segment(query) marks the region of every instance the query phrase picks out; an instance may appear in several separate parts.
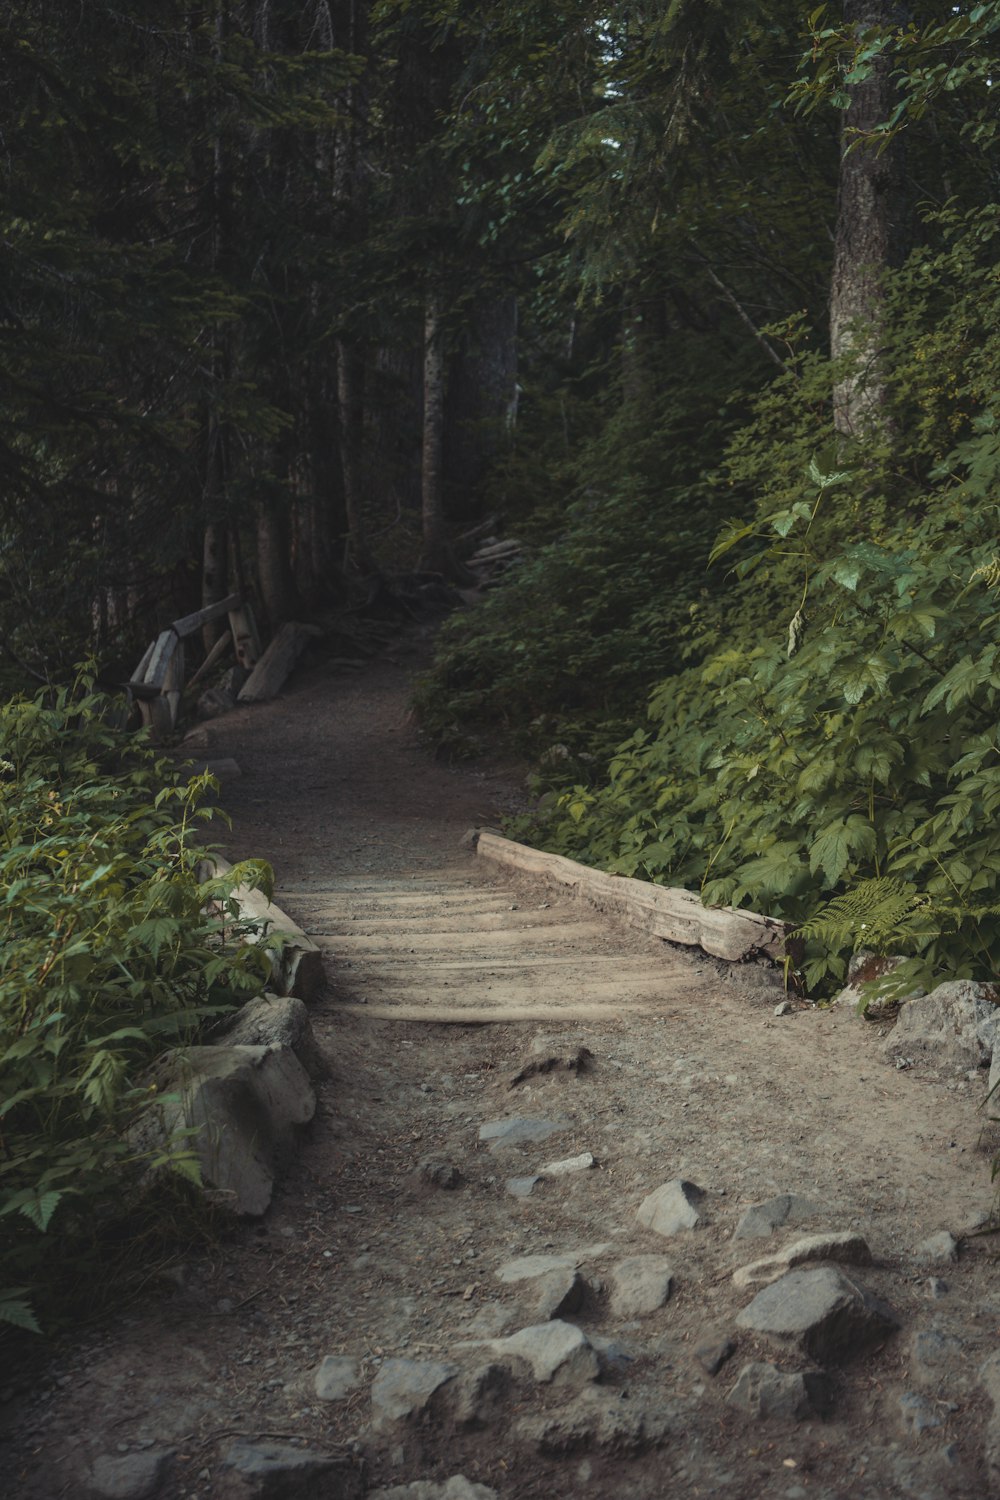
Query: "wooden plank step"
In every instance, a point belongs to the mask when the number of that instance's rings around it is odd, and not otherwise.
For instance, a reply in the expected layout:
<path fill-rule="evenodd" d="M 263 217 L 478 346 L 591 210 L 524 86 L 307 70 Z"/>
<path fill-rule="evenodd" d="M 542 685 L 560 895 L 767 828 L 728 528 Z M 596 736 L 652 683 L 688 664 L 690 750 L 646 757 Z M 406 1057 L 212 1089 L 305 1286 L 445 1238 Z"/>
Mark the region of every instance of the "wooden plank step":
<path fill-rule="evenodd" d="M 530 1008 L 534 1004 L 558 1004 L 558 996 L 546 993 L 537 981 L 521 983 L 493 980 L 488 976 L 478 983 L 460 978 L 453 982 L 422 983 L 416 976 L 409 985 L 400 985 L 395 992 L 400 1004 L 457 1005 L 463 1002 L 486 1006 Z M 641 980 L 595 980 L 574 988 L 586 995 L 587 1003 L 632 1004 L 640 1001 L 651 1004 L 666 999 L 671 989 L 671 976 L 665 975 L 657 978 Z M 364 975 L 341 973 L 333 981 L 346 1002 L 368 997 L 375 984 L 367 985 Z M 375 1004 L 384 997 L 378 995 Z"/>
<path fill-rule="evenodd" d="M 493 949 L 519 948 L 526 954 L 532 950 L 542 951 L 555 945 L 571 941 L 582 944 L 577 956 L 585 959 L 584 940 L 596 937 L 607 937 L 607 928 L 600 924 L 582 924 L 572 927 L 562 924 L 540 929 L 534 936 L 521 929 L 471 932 L 466 929 L 440 933 L 438 941 L 419 942 L 405 934 L 353 932 L 349 934 L 329 934 L 310 928 L 311 939 L 325 952 L 351 952 L 361 950 L 377 953 L 422 949 L 483 952 Z M 434 938 L 434 933 L 421 934 L 426 939 Z M 440 940 L 447 936 L 447 944 Z"/>
<path fill-rule="evenodd" d="M 574 1003 L 565 1004 L 539 1003 L 529 1006 L 486 1007 L 474 1005 L 464 1007 L 442 1005 L 426 1006 L 403 1004 L 395 1005 L 340 1002 L 335 1005 L 330 1013 L 335 1019 L 339 1016 L 363 1017 L 368 1020 L 407 1023 L 479 1026 L 501 1024 L 562 1024 L 571 1025 L 581 1022 L 594 1022 L 604 1024 L 615 1021 L 625 1021 L 637 1015 L 655 1013 L 667 1017 L 670 1013 L 661 1006 L 644 1002 L 602 1005 Z"/>
<path fill-rule="evenodd" d="M 302 923 L 315 938 L 340 936 L 349 937 L 362 935 L 374 938 L 410 934 L 417 936 L 480 932 L 485 935 L 497 931 L 550 933 L 556 929 L 569 928 L 579 937 L 581 927 L 590 933 L 599 932 L 610 936 L 606 925 L 567 920 L 565 913 L 556 913 L 549 922 L 545 913 L 529 913 L 523 914 L 503 911 L 480 913 L 473 917 L 449 913 L 434 916 L 392 919 L 358 913 L 346 915 L 341 912 L 302 914 Z"/>

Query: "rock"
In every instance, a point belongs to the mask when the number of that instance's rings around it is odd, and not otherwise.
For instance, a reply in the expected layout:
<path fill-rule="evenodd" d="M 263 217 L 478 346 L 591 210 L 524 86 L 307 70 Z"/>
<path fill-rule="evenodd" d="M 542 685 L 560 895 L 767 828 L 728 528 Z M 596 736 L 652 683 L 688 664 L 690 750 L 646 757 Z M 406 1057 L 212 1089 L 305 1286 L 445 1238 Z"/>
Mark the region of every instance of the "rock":
<path fill-rule="evenodd" d="M 889 1307 L 834 1266 L 827 1266 L 814 1270 L 793 1270 L 761 1291 L 736 1318 L 737 1326 L 794 1345 L 817 1360 L 834 1361 L 846 1359 L 885 1338 L 898 1327 L 898 1321 Z"/>
<path fill-rule="evenodd" d="M 870 1249 L 865 1239 L 859 1234 L 848 1231 L 838 1233 L 822 1234 L 805 1237 L 794 1242 L 775 1254 L 758 1260 L 736 1270 L 733 1275 L 733 1284 L 740 1288 L 773 1281 L 792 1268 L 809 1262 L 832 1261 L 847 1264 L 870 1264 L 872 1259 Z"/>
<path fill-rule="evenodd" d="M 651 1410 L 621 1396 L 598 1389 L 583 1391 L 569 1404 L 555 1411 L 522 1419 L 516 1426 L 517 1436 L 546 1456 L 556 1458 L 584 1452 L 599 1452 L 615 1458 L 633 1457 L 664 1442 L 669 1435 L 674 1416 L 664 1408 Z"/>
<path fill-rule="evenodd" d="M 198 698 L 195 711 L 197 719 L 204 720 L 220 716 L 229 712 L 235 708 L 236 704 L 235 694 L 227 692 L 220 687 L 207 688 Z"/>
<path fill-rule="evenodd" d="M 1000 1083 L 1000 1048 L 996 1048 L 992 1056 L 987 1085 L 987 1108 L 990 1112 L 990 1118 L 995 1118 L 1000 1108 L 1000 1098 L 995 1091 Z"/>
<path fill-rule="evenodd" d="M 588 1335 L 592 1348 L 596 1351 L 602 1372 L 621 1372 L 634 1362 L 635 1356 L 618 1340 L 612 1337 L 606 1337 L 593 1332 Z"/>
<path fill-rule="evenodd" d="M 928 1237 L 919 1244 L 914 1252 L 914 1257 L 920 1264 L 938 1264 L 955 1263 L 958 1259 L 958 1243 L 948 1231 L 941 1231 Z"/>
<path fill-rule="evenodd" d="M 534 1379 L 540 1383 L 581 1384 L 597 1379 L 599 1371 L 598 1358 L 586 1335 L 577 1327 L 558 1319 L 525 1328 L 507 1337 L 492 1341 L 492 1350 L 499 1358 L 524 1360 L 530 1367 Z"/>
<path fill-rule="evenodd" d="M 575 1270 L 562 1269 L 551 1271 L 539 1279 L 536 1312 L 540 1319 L 554 1319 L 579 1312 L 585 1300 L 587 1284 L 582 1276 Z"/>
<path fill-rule="evenodd" d="M 867 1000 L 866 1013 L 869 1018 L 875 1018 L 890 1005 L 898 1003 L 895 999 L 887 1000 L 863 995 L 862 986 L 892 973 L 908 960 L 902 955 L 876 955 L 872 950 L 860 950 L 850 958 L 848 968 L 848 984 L 835 998 L 834 1003 L 856 1011 L 863 1000 Z M 920 996 L 925 992 L 916 986 L 902 998 L 904 1002 Z"/>
<path fill-rule="evenodd" d="M 559 1270 L 576 1270 L 587 1260 L 600 1258 L 610 1248 L 608 1244 L 600 1244 L 573 1251 L 523 1256 L 502 1264 L 496 1272 L 498 1279 L 505 1284 L 511 1284 L 540 1277 Z"/>
<path fill-rule="evenodd" d="M 914 1436 L 918 1436 L 927 1430 L 941 1426 L 943 1421 L 937 1410 L 923 1396 L 907 1391 L 899 1396 L 899 1406 L 902 1425 L 905 1432 Z"/>
<path fill-rule="evenodd" d="M 773 1013 L 776 1017 L 783 1017 L 793 1012 L 793 1004 L 786 999 L 775 1006 Z"/>
<path fill-rule="evenodd" d="M 538 1174 L 529 1176 L 509 1178 L 505 1184 L 506 1191 L 512 1196 L 523 1199 L 529 1197 L 537 1183 L 542 1180 Z"/>
<path fill-rule="evenodd" d="M 314 1036 L 307 1008 L 302 1000 L 292 996 L 279 996 L 266 993 L 242 1007 L 236 1020 L 219 1039 L 226 1046 L 258 1046 L 288 1048 L 294 1053 L 312 1080 L 328 1078 L 330 1069 Z"/>
<path fill-rule="evenodd" d="M 702 1335 L 702 1337 L 693 1349 L 693 1355 L 698 1363 L 709 1375 L 714 1377 L 735 1352 L 737 1347 L 735 1341 L 727 1337 L 721 1338 L 716 1334 Z"/>
<path fill-rule="evenodd" d="M 368 1500 L 497 1500 L 497 1492 L 492 1488 L 468 1481 L 464 1476 L 454 1476 L 444 1483 L 429 1481 L 419 1481 L 369 1492 Z"/>
<path fill-rule="evenodd" d="M 539 1175 L 543 1177 L 559 1177 L 590 1169 L 597 1165 L 592 1153 L 586 1152 L 577 1156 L 547 1164 L 539 1169 Z"/>
<path fill-rule="evenodd" d="M 964 1364 L 962 1341 L 954 1336 L 945 1334 L 939 1329 L 933 1327 L 916 1331 L 910 1341 L 909 1373 L 912 1379 L 923 1386 L 936 1389 L 940 1386 L 954 1384 L 954 1368 Z"/>
<path fill-rule="evenodd" d="M 566 1128 L 567 1122 L 558 1122 L 526 1117 L 516 1117 L 484 1123 L 479 1129 L 479 1140 L 488 1144 L 492 1152 L 541 1141 Z"/>
<path fill-rule="evenodd" d="M 314 1388 L 316 1397 L 322 1401 L 336 1402 L 344 1399 L 361 1384 L 361 1367 L 359 1359 L 348 1356 L 327 1356 L 322 1361 L 314 1376 Z"/>
<path fill-rule="evenodd" d="M 921 1058 L 938 1068 L 958 1068 L 964 1070 L 987 1065 L 990 1055 L 979 1034 L 980 1023 L 994 1017 L 993 986 L 959 979 L 941 985 L 929 994 L 909 1000 L 903 1005 L 895 1026 L 885 1044 L 885 1051 L 889 1059 L 901 1055 Z"/>
<path fill-rule="evenodd" d="M 670 1298 L 673 1282 L 671 1265 L 665 1258 L 651 1255 L 627 1258 L 613 1267 L 609 1277 L 611 1288 L 610 1309 L 615 1318 L 629 1318 L 647 1315 L 663 1307 Z"/>
<path fill-rule="evenodd" d="M 796 1223 L 813 1218 L 823 1212 L 822 1207 L 806 1197 L 794 1194 L 783 1194 L 766 1201 L 752 1205 L 743 1213 L 733 1234 L 734 1239 L 766 1237 L 787 1223 Z"/>
<path fill-rule="evenodd" d="M 692 1229 L 702 1221 L 702 1216 L 696 1206 L 704 1196 L 704 1190 L 689 1182 L 677 1179 L 658 1188 L 644 1199 L 636 1214 L 639 1223 L 664 1237 L 669 1237 L 685 1229 Z"/>
<path fill-rule="evenodd" d="M 585 1072 L 593 1058 L 591 1051 L 584 1045 L 576 1045 L 568 1049 L 552 1038 L 540 1037 L 532 1045 L 533 1056 L 510 1080 L 509 1087 L 514 1087 L 534 1077 L 560 1071 L 578 1074 Z"/>
<path fill-rule="evenodd" d="M 734 1386 L 726 1398 L 727 1404 L 740 1408 L 756 1419 L 804 1420 L 823 1413 L 829 1408 L 830 1400 L 829 1378 L 819 1369 L 785 1374 L 768 1362 L 752 1362 L 743 1367 Z"/>
<path fill-rule="evenodd" d="M 304 1494 L 321 1493 L 333 1500 L 358 1500 L 364 1491 L 360 1473 L 349 1460 L 307 1448 L 276 1442 L 256 1442 L 239 1438 L 227 1450 L 213 1479 L 212 1488 L 213 1500 L 296 1500 Z"/>
<path fill-rule="evenodd" d="M 505 1419 L 510 1395 L 515 1383 L 514 1375 L 509 1365 L 493 1360 L 461 1373 L 449 1390 L 449 1406 L 453 1420 L 458 1426 L 473 1429 L 482 1429 Z"/>
<path fill-rule="evenodd" d="M 94 1461 L 86 1479 L 87 1493 L 96 1500 L 146 1500 L 157 1495 L 170 1478 L 174 1466 L 175 1450 L 171 1449 L 152 1450 L 120 1456 L 102 1455 Z"/>
<path fill-rule="evenodd" d="M 204 1184 L 220 1204 L 241 1215 L 260 1215 L 269 1207 L 277 1168 L 294 1143 L 295 1128 L 308 1122 L 315 1112 L 315 1096 L 304 1068 L 290 1049 L 250 1046 L 202 1046 L 174 1050 L 164 1055 L 154 1072 L 159 1096 L 130 1134 L 130 1145 L 144 1154 L 157 1152 L 181 1128 L 197 1130 L 194 1140 Z"/>
<path fill-rule="evenodd" d="M 455 1165 L 426 1157 L 419 1165 L 418 1172 L 420 1181 L 427 1185 L 449 1191 L 457 1190 L 465 1182 L 462 1173 Z"/>
<path fill-rule="evenodd" d="M 371 1393 L 374 1425 L 380 1426 L 390 1422 L 408 1420 L 422 1415 L 437 1392 L 459 1374 L 459 1366 L 449 1363 L 394 1358 L 385 1360 L 372 1384 Z"/>
<path fill-rule="evenodd" d="M 986 1493 L 995 1493 L 1000 1485 L 1000 1350 L 990 1355 L 979 1368 L 980 1380 L 994 1407 L 984 1435 L 984 1454 L 988 1472 L 992 1479 L 992 1487 L 987 1486 Z"/>

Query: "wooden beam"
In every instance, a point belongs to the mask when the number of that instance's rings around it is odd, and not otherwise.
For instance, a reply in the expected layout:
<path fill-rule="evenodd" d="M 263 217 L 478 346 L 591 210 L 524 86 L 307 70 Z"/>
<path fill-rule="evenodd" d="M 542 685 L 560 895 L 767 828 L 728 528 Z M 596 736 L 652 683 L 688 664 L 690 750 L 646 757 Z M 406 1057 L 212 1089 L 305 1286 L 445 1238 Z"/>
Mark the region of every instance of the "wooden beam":
<path fill-rule="evenodd" d="M 608 874 L 484 831 L 478 836 L 477 855 L 502 867 L 516 870 L 568 890 L 596 908 L 621 917 L 647 933 L 675 943 L 699 947 L 712 956 L 734 962 L 761 956 L 780 962 L 784 959 L 787 928 L 783 922 L 742 910 L 704 906 L 696 893 Z"/>
<path fill-rule="evenodd" d="M 308 642 L 322 633 L 316 627 L 293 622 L 283 625 L 255 666 L 249 678 L 237 696 L 240 703 L 253 703 L 272 700 L 281 689 Z"/>
<path fill-rule="evenodd" d="M 242 594 L 234 593 L 217 602 L 174 621 L 171 627 L 179 638 L 183 638 L 195 633 L 203 625 L 221 617 L 237 609 L 242 604 Z"/>
<path fill-rule="evenodd" d="M 203 662 L 192 675 L 187 686 L 192 687 L 203 678 L 233 644 L 232 632 L 228 628 L 214 644 Z"/>

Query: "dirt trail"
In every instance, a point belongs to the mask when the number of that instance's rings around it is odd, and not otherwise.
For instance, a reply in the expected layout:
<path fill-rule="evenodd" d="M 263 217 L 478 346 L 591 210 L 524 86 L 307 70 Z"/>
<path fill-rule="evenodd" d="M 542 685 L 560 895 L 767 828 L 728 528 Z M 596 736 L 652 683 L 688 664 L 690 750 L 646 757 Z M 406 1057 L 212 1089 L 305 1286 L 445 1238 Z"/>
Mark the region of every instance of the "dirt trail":
<path fill-rule="evenodd" d="M 208 725 L 204 754 L 236 757 L 243 772 L 223 787 L 235 824 L 225 852 L 270 858 L 278 875 L 278 901 L 326 948 L 333 992 L 312 1010 L 314 1030 L 331 1063 L 316 1120 L 265 1221 L 239 1227 L 217 1251 L 169 1269 L 137 1308 L 100 1336 L 66 1349 L 4 1409 L 14 1496 L 343 1497 L 459 1475 L 501 1497 L 787 1497 L 984 1496 L 997 1492 L 983 1454 L 992 1408 L 978 1371 L 1000 1345 L 1000 1304 L 991 1239 L 965 1239 L 958 1260 L 917 1250 L 937 1230 L 960 1234 L 982 1221 L 992 1202 L 989 1159 L 980 1146 L 982 1081 L 897 1072 L 882 1058 L 880 1032 L 841 1010 L 773 1013 L 782 993 L 766 970 L 724 965 L 640 936 L 543 887 L 481 869 L 461 836 L 518 798 L 502 772 L 444 768 L 423 753 L 405 707 L 418 642 L 401 642 L 358 676 L 315 667 L 278 701 Z M 767 1360 L 789 1375 L 816 1366 L 815 1357 L 735 1326 L 755 1291 L 734 1286 L 732 1271 L 813 1231 L 862 1232 L 874 1262 L 847 1272 L 891 1307 L 899 1328 L 831 1362 L 822 1414 L 757 1416 L 728 1400 L 744 1365 Z M 699 1226 L 664 1238 L 635 1219 L 647 1194 L 678 1177 L 702 1187 Z M 494 1342 L 554 1318 L 568 1353 L 549 1380 L 500 1352 Z M 813 1211 L 767 1238 L 733 1238 L 746 1208 L 786 1193 L 808 1199 Z M 635 1256 L 651 1277 L 673 1275 L 669 1299 L 648 1311 L 621 1290 Z M 517 1118 L 540 1137 L 514 1145 L 480 1128 Z M 596 1165 L 534 1180 L 544 1166 L 588 1153 Z M 328 1358 L 327 1378 L 344 1386 L 340 1400 L 320 1395 L 315 1372 Z M 492 1024 L 455 1024 L 493 1010 Z M 448 1013 L 449 1025 L 411 1017 Z"/>

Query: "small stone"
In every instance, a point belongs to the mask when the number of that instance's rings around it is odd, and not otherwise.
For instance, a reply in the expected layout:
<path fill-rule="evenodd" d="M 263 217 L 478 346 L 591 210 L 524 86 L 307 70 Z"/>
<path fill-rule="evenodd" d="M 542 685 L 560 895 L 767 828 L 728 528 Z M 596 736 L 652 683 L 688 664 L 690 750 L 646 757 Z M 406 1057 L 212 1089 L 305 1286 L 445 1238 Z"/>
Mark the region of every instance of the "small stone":
<path fill-rule="evenodd" d="M 656 1256 L 638 1256 L 623 1260 L 612 1268 L 609 1278 L 611 1286 L 610 1311 L 615 1318 L 626 1318 L 645 1316 L 663 1307 L 671 1296 L 673 1281 L 671 1264 L 664 1258 Z"/>
<path fill-rule="evenodd" d="M 924 1291 L 926 1296 L 932 1300 L 939 1300 L 947 1295 L 949 1291 L 949 1286 L 947 1282 L 938 1277 L 928 1277 L 924 1285 Z"/>
<path fill-rule="evenodd" d="M 766 1201 L 752 1205 L 744 1212 L 733 1234 L 734 1239 L 767 1237 L 787 1223 L 795 1223 L 815 1217 L 823 1211 L 820 1205 L 800 1195 L 792 1194 L 782 1194 Z"/>
<path fill-rule="evenodd" d="M 507 1193 L 514 1197 L 522 1199 L 530 1197 L 534 1188 L 541 1179 L 540 1175 L 532 1175 L 523 1177 L 516 1177 L 507 1179 L 505 1185 Z"/>
<path fill-rule="evenodd" d="M 914 1252 L 914 1258 L 921 1264 L 944 1264 L 958 1262 L 958 1243 L 948 1231 L 943 1230 L 929 1236 L 919 1244 Z"/>
<path fill-rule="evenodd" d="M 492 1152 L 541 1141 L 566 1128 L 566 1122 L 556 1122 L 534 1118 L 517 1117 L 484 1123 L 479 1129 L 479 1140 L 487 1144 Z"/>
<path fill-rule="evenodd" d="M 510 1080 L 509 1087 L 514 1087 L 534 1077 L 560 1071 L 578 1074 L 585 1072 L 593 1058 L 591 1051 L 585 1045 L 577 1045 L 570 1048 L 549 1037 L 539 1037 L 532 1045 L 533 1056 Z"/>
<path fill-rule="evenodd" d="M 459 1367 L 453 1364 L 394 1358 L 384 1360 L 371 1388 L 373 1419 L 375 1425 L 417 1417 L 426 1410 L 435 1394 L 459 1373 Z"/>
<path fill-rule="evenodd" d="M 535 1447 L 545 1457 L 560 1458 L 586 1452 L 603 1453 L 616 1460 L 632 1458 L 666 1441 L 674 1422 L 674 1415 L 663 1407 L 651 1409 L 599 1389 L 584 1390 L 573 1401 L 553 1412 L 524 1418 L 517 1425 L 517 1437 Z M 602 1492 L 609 1495 L 617 1492 L 610 1488 Z"/>
<path fill-rule="evenodd" d="M 899 1396 L 899 1406 L 902 1425 L 905 1432 L 917 1437 L 925 1431 L 942 1426 L 942 1418 L 935 1409 L 923 1396 L 907 1391 Z"/>
<path fill-rule="evenodd" d="M 824 1412 L 829 1408 L 830 1392 L 828 1377 L 820 1370 L 789 1373 L 780 1372 L 772 1363 L 752 1362 L 743 1367 L 735 1385 L 726 1397 L 727 1403 L 743 1410 L 756 1419 L 804 1420 Z"/>
<path fill-rule="evenodd" d="M 790 1001 L 786 1000 L 775 1006 L 773 1014 L 777 1017 L 783 1017 L 793 1012 L 793 1006 Z"/>
<path fill-rule="evenodd" d="M 550 1163 L 540 1168 L 540 1175 L 544 1177 L 559 1177 L 590 1169 L 596 1166 L 595 1158 L 589 1151 L 577 1156 Z"/>
<path fill-rule="evenodd" d="M 847 1264 L 870 1264 L 872 1259 L 869 1246 L 861 1234 L 846 1232 L 808 1236 L 794 1242 L 778 1253 L 758 1260 L 738 1269 L 733 1275 L 734 1286 L 742 1288 L 772 1281 L 785 1272 L 805 1263 L 823 1261 L 834 1261 Z"/>
<path fill-rule="evenodd" d="M 524 1256 L 502 1264 L 496 1272 L 498 1279 L 505 1284 L 513 1284 L 520 1281 L 534 1279 L 555 1271 L 567 1269 L 576 1270 L 587 1260 L 597 1259 L 611 1247 L 607 1244 L 599 1244 L 572 1251 Z"/>
<path fill-rule="evenodd" d="M 314 1377 L 314 1387 L 316 1396 L 322 1401 L 336 1402 L 344 1399 L 361 1384 L 361 1369 L 359 1359 L 347 1356 L 327 1356 L 322 1361 Z"/>
<path fill-rule="evenodd" d="M 709 1375 L 714 1377 L 735 1352 L 737 1347 L 735 1341 L 730 1338 L 720 1338 L 716 1336 L 703 1337 L 694 1347 L 693 1354 L 697 1362 Z"/>
<path fill-rule="evenodd" d="M 761 1291 L 736 1318 L 737 1326 L 793 1344 L 816 1359 L 835 1361 L 845 1359 L 878 1342 L 898 1327 L 898 1321 L 890 1308 L 834 1266 L 827 1266 L 814 1270 L 793 1270 Z"/>
<path fill-rule="evenodd" d="M 676 1179 L 660 1187 L 646 1197 L 636 1212 L 638 1223 L 667 1238 L 686 1229 L 692 1229 L 702 1222 L 702 1216 L 696 1206 L 704 1196 L 704 1190 L 694 1184 L 680 1179 Z"/>

